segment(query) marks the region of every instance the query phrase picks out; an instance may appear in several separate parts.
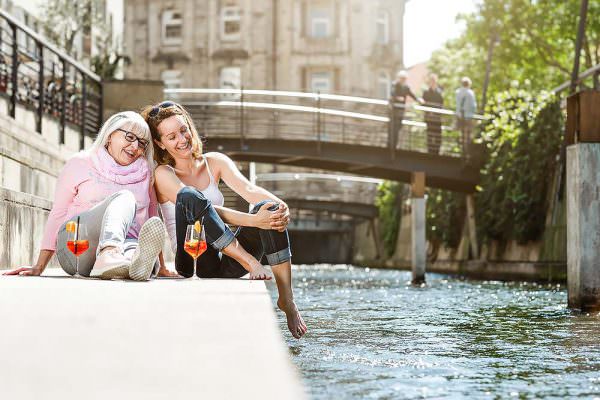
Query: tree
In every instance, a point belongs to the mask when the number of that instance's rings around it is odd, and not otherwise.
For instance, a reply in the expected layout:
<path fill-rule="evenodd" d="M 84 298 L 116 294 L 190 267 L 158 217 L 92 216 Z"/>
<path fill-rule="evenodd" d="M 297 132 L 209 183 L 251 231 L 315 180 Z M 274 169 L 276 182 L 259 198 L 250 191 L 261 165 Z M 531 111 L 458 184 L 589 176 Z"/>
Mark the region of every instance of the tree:
<path fill-rule="evenodd" d="M 458 38 L 448 41 L 444 47 L 434 53 L 428 68 L 439 75 L 441 85 L 447 87 L 448 105 L 454 102 L 453 89 L 457 87 L 461 76 L 467 75 L 472 79 L 476 93 L 482 91 L 490 45 L 494 41 L 493 56 L 489 65 L 490 77 L 488 96 L 491 100 L 486 112 L 492 118 L 485 125 L 480 139 L 488 148 L 489 158 L 482 169 L 482 180 L 476 198 L 476 209 L 479 239 L 483 241 L 496 240 L 503 242 L 514 240 L 520 243 L 539 239 L 544 229 L 544 220 L 551 185 L 548 178 L 556 168 L 564 123 L 558 99 L 546 92 L 569 80 L 574 61 L 580 0 L 483 0 L 475 13 L 458 17 L 466 24 L 465 32 Z M 453 193 L 433 191 L 432 211 L 428 214 L 429 238 L 448 245 L 455 243 L 456 231 L 453 224 L 446 221 L 460 220 L 462 211 L 460 207 L 451 207 L 455 198 Z M 600 63 L 600 2 L 589 2 L 586 31 L 580 63 L 582 71 Z"/>
<path fill-rule="evenodd" d="M 72 55 L 75 47 L 75 41 L 78 36 L 90 35 L 93 25 L 99 22 L 98 17 L 95 18 L 94 7 L 95 0 L 87 0 L 74 2 L 66 0 L 49 0 L 42 8 L 41 22 L 45 35 L 58 46 L 65 50 L 67 54 Z"/>
<path fill-rule="evenodd" d="M 573 64 L 580 0 L 551 1 L 547 0 L 484 0 L 475 13 L 458 17 L 466 23 L 466 30 L 462 36 L 448 42 L 444 47 L 433 54 L 428 69 L 439 74 L 441 84 L 450 89 L 457 87 L 461 76 L 466 75 L 472 79 L 474 89 L 480 93 L 484 82 L 486 60 L 491 39 L 498 38 L 490 68 L 490 83 L 488 97 L 493 98 L 496 94 L 514 86 L 513 81 L 519 82 L 519 87 L 534 91 L 549 90 L 568 80 Z M 581 62 L 583 70 L 600 63 L 600 2 L 590 2 Z M 446 90 L 450 95 L 453 90 Z M 452 104 L 454 99 L 448 98 Z"/>
<path fill-rule="evenodd" d="M 92 34 L 96 37 L 96 50 L 90 61 L 91 69 L 103 79 L 114 78 L 121 61 L 129 62 L 127 57 L 118 52 L 118 43 L 114 43 L 112 28 L 105 20 L 104 15 L 103 2 L 96 0 L 71 1 L 65 0 L 49 0 L 43 7 L 41 21 L 44 32 L 47 37 L 69 55 L 75 55 L 75 48 L 76 40 L 80 37 L 86 42 L 90 42 Z"/>

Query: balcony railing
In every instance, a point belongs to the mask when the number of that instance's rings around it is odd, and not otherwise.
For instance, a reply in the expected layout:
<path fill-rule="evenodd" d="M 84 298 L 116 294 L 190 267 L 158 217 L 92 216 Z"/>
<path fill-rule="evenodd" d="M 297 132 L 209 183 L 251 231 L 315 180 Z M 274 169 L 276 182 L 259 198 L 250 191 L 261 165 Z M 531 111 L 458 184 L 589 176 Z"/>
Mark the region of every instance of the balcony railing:
<path fill-rule="evenodd" d="M 70 125 L 80 132 L 80 149 L 84 146 L 85 136 L 94 137 L 102 124 L 102 85 L 100 77 L 49 42 L 43 37 L 0 9 L 0 96 L 8 99 L 10 116 L 15 118 L 18 104 L 36 113 L 36 131 L 42 133 L 44 116 L 58 120 L 60 128 L 60 144 L 65 143 L 65 126 Z"/>

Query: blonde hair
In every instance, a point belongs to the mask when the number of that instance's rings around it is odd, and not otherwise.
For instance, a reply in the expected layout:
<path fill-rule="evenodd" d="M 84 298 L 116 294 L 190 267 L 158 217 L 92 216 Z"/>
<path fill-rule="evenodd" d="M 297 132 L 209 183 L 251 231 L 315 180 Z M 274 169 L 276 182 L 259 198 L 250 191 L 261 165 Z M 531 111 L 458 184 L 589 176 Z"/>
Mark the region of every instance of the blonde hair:
<path fill-rule="evenodd" d="M 106 147 L 111 134 L 118 129 L 122 129 L 130 131 L 140 138 L 148 141 L 148 145 L 144 151 L 144 156 L 148 164 L 148 169 L 153 170 L 154 157 L 153 146 L 149 145 L 152 139 L 149 127 L 145 120 L 139 113 L 132 111 L 125 111 L 114 114 L 107 119 L 101 128 L 95 140 L 89 150 L 91 152 L 98 152 L 102 147 Z"/>
<path fill-rule="evenodd" d="M 158 165 L 175 165 L 175 161 L 168 151 L 162 149 L 156 144 L 154 140 L 161 142 L 161 137 L 158 131 L 158 127 L 162 121 L 175 115 L 180 115 L 183 117 L 191 136 L 192 156 L 196 159 L 201 159 L 203 150 L 202 142 L 196 128 L 190 115 L 180 104 L 169 101 L 167 106 L 161 107 L 162 104 L 167 102 L 160 103 L 156 105 L 150 105 L 143 108 L 141 112 L 142 116 L 148 124 L 154 149 L 154 159 Z"/>

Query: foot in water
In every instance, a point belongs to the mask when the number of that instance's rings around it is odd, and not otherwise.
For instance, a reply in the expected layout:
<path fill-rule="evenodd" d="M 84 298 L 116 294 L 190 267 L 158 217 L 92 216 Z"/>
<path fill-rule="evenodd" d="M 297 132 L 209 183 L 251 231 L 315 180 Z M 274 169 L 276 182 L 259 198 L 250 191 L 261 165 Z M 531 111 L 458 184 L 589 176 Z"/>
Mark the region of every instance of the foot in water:
<path fill-rule="evenodd" d="M 295 304 L 293 300 L 286 301 L 286 300 L 279 299 L 277 302 L 278 307 L 286 314 L 288 328 L 291 333 L 296 339 L 300 339 L 307 331 L 307 327 Z"/>
<path fill-rule="evenodd" d="M 261 265 L 258 265 L 253 268 L 249 273 L 249 279 L 254 280 L 271 280 L 272 278 L 270 271 L 265 268 Z"/>

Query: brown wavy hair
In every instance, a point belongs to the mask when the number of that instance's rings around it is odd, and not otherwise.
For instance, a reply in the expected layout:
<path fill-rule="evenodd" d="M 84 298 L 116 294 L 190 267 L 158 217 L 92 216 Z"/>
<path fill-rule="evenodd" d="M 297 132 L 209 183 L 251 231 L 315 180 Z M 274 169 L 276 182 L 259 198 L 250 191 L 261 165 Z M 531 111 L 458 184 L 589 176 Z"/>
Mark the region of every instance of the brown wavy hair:
<path fill-rule="evenodd" d="M 175 165 L 175 161 L 166 150 L 161 149 L 156 143 L 155 140 L 160 142 L 161 137 L 158 131 L 158 127 L 162 121 L 172 116 L 177 115 L 183 116 L 191 135 L 192 154 L 195 159 L 200 159 L 203 151 L 202 141 L 190 115 L 180 104 L 173 102 L 169 102 L 174 104 L 167 107 L 160 107 L 161 103 L 145 106 L 140 113 L 149 126 L 151 135 L 154 152 L 154 159 L 158 165 Z M 158 107 L 158 112 L 154 115 L 150 117 L 151 111 Z"/>

